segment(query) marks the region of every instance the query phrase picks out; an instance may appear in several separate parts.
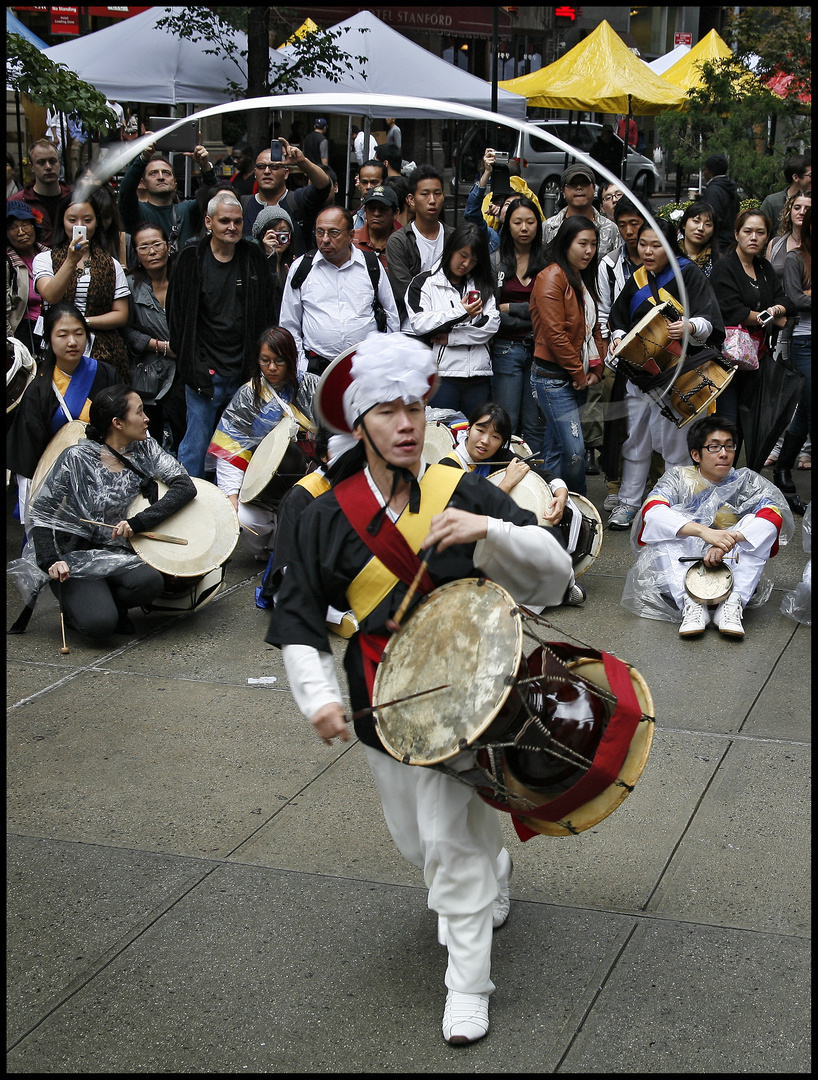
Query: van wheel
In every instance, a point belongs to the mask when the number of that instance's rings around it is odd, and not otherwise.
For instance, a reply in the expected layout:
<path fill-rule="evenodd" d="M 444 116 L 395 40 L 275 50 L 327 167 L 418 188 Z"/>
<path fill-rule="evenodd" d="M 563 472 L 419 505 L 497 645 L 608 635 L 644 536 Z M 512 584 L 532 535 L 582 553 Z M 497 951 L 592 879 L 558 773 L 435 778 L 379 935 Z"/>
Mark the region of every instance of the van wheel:
<path fill-rule="evenodd" d="M 635 179 L 633 187 L 634 191 L 649 197 L 653 195 L 654 191 L 655 179 L 650 173 L 644 171 L 639 173 Z"/>
<path fill-rule="evenodd" d="M 545 200 L 550 197 L 553 201 L 554 208 L 552 214 L 556 212 L 556 205 L 560 195 L 560 177 L 556 176 L 548 176 L 539 189 L 538 197 L 542 210 L 547 213 L 545 204 Z"/>

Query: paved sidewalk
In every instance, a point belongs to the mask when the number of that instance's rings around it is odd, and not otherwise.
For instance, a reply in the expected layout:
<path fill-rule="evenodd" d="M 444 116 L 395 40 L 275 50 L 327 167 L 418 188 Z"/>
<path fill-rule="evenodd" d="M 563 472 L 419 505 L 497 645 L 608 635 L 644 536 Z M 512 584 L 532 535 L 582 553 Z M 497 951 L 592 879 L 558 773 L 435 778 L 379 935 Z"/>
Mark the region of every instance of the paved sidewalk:
<path fill-rule="evenodd" d="M 62 655 L 57 601 L 43 594 L 25 635 L 8 637 L 8 1070 L 13 1073 L 465 1072 L 798 1073 L 810 1072 L 810 632 L 779 613 L 782 593 L 798 584 L 806 561 L 798 518 L 795 538 L 770 564 L 777 589 L 767 606 L 746 616 L 747 639 L 727 640 L 712 629 L 699 641 L 679 641 L 676 625 L 637 619 L 618 605 L 631 556 L 626 532 L 606 533 L 602 553 L 585 577 L 587 604 L 553 611 L 556 639 L 567 635 L 613 652 L 638 668 L 650 687 L 656 706 L 656 735 L 650 760 L 631 797 L 608 819 L 577 837 L 520 842 L 505 822 L 515 866 L 510 921 L 495 937 L 490 1035 L 470 1048 L 449 1048 L 440 1035 L 445 961 L 419 872 L 403 863 L 390 840 L 360 744 L 330 750 L 315 737 L 294 706 L 279 653 L 262 642 L 268 617 L 253 604 L 261 567 L 238 550 L 228 567 L 226 590 L 200 613 L 173 618 L 135 614 L 136 634 L 98 648 L 68 632 L 69 655 Z M 21 534 L 7 510 L 9 559 L 18 554 Z M 19 596 L 7 586 L 7 627 L 20 611 Z M 600 478 L 589 478 L 590 497 L 599 506 L 605 493 Z M 796 473 L 800 494 L 808 501 L 810 473 Z M 250 685 L 247 680 L 273 675 L 275 685 Z"/>

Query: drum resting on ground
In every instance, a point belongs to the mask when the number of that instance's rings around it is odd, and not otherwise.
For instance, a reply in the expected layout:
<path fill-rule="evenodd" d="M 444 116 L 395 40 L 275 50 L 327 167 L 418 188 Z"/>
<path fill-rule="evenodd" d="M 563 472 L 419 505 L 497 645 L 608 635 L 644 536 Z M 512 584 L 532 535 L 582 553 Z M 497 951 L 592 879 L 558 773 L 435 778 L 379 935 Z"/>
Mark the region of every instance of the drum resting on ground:
<path fill-rule="evenodd" d="M 534 832 L 554 836 L 573 835 L 592 827 L 616 809 L 633 789 L 647 762 L 654 731 L 653 701 L 645 680 L 633 667 L 602 651 L 544 640 L 540 628 L 550 624 L 517 604 L 502 587 L 485 579 L 465 579 L 442 586 L 423 599 L 385 649 L 373 687 L 377 733 L 386 751 L 404 764 L 438 768 L 475 787 L 487 802 L 513 815 Z M 412 700 L 401 701 L 422 689 L 445 688 Z M 526 635 L 539 645 L 525 656 L 523 642 Z M 377 701 L 400 702 L 378 709 Z"/>

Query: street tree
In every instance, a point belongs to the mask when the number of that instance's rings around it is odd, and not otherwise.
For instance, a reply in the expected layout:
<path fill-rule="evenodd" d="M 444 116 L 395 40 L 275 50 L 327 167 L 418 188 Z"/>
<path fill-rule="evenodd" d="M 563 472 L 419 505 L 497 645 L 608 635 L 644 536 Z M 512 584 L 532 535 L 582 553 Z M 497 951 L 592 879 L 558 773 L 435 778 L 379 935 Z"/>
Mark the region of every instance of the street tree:
<path fill-rule="evenodd" d="M 337 83 L 352 61 L 363 63 L 366 57 L 349 55 L 336 44 L 341 31 L 319 30 L 293 37 L 301 21 L 292 9 L 267 7 L 214 7 L 190 6 L 181 13 L 164 17 L 156 24 L 181 37 L 196 42 L 207 42 L 204 53 L 228 56 L 235 63 L 244 81 L 230 80 L 226 89 L 234 100 L 295 92 L 306 75 L 323 77 Z M 268 136 L 268 122 L 263 113 L 256 110 L 247 113 L 246 124 L 249 142 L 256 147 L 264 146 Z M 279 45 L 288 42 L 287 63 L 271 64 L 270 37 Z M 234 37 L 235 30 L 247 35 L 247 49 L 240 48 Z"/>

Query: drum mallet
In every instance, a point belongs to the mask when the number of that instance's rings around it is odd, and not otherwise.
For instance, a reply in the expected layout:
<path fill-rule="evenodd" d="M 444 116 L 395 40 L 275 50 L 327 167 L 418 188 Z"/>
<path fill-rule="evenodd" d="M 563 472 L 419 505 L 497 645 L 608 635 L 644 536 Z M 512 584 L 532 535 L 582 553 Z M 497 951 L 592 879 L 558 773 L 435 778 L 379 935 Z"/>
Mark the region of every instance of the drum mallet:
<path fill-rule="evenodd" d="M 426 570 L 430 560 L 436 549 L 436 545 L 432 544 L 429 548 L 404 598 L 392 619 L 387 620 L 386 627 L 394 632 L 398 630 L 401 622 L 411 602 L 423 576 Z"/>
<path fill-rule="evenodd" d="M 702 556 L 689 556 L 687 557 L 679 557 L 678 561 L 681 563 L 704 561 Z M 734 555 L 725 555 L 721 561 L 723 562 L 732 561 L 737 564 L 739 560 L 739 554 L 738 552 Z"/>
<path fill-rule="evenodd" d="M 66 655 L 70 653 L 66 643 L 64 623 L 64 617 L 62 601 L 62 582 L 58 580 L 58 599 L 62 638 L 62 646 L 60 650 L 61 654 Z"/>

